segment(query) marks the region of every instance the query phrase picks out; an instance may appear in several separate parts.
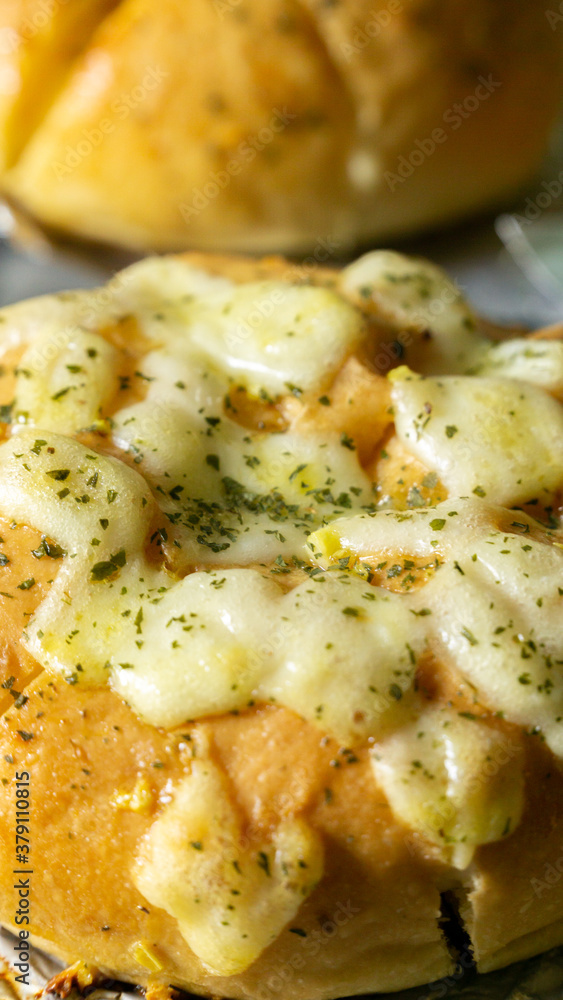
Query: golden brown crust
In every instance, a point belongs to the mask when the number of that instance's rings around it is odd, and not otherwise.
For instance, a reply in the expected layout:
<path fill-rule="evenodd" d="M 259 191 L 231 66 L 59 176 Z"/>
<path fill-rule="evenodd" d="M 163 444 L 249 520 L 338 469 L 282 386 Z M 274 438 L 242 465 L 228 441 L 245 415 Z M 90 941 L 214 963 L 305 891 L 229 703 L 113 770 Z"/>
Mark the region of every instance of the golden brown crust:
<path fill-rule="evenodd" d="M 349 992 L 402 988 L 408 980 L 396 960 L 408 936 L 413 948 L 413 964 L 421 981 L 444 975 L 453 968 L 438 926 L 440 865 L 424 864 L 412 853 L 406 831 L 394 822 L 383 796 L 375 791 L 367 760 L 335 769 L 329 761 L 343 759 L 335 740 L 324 741 L 319 731 L 284 709 L 260 709 L 202 724 L 212 733 L 215 759 L 225 767 L 237 802 L 247 819 L 246 836 L 257 838 L 286 811 L 302 811 L 330 843 L 326 877 L 292 924 L 307 932 L 307 939 L 287 930 L 245 974 L 227 979 L 209 975 L 181 937 L 173 918 L 149 905 L 131 882 L 130 861 L 158 809 L 158 795 L 186 772 L 185 741 L 181 733 L 165 733 L 141 723 L 115 695 L 105 690 L 82 691 L 40 676 L 28 690 L 29 702 L 0 721 L 2 749 L 15 763 L 1 762 L 1 773 L 10 783 L 1 787 L 0 856 L 0 913 L 12 911 L 13 772 L 27 769 L 32 776 L 34 893 L 31 932 L 52 952 L 71 962 L 78 957 L 117 977 L 145 983 L 149 973 L 133 956 L 138 942 L 147 943 L 164 966 L 152 978 L 214 995 L 260 996 L 259 988 L 276 974 L 289 975 L 296 996 L 339 996 Z M 141 775 L 149 783 L 153 805 L 144 813 L 115 807 L 115 793 L 131 791 Z M 24 741 L 17 730 L 34 732 L 34 740 Z M 198 727 L 189 727 L 195 739 Z"/>
<path fill-rule="evenodd" d="M 560 38 L 550 27 L 541 0 L 527 0 L 515 9 L 509 0 L 391 0 L 350 0 L 329 4 L 313 0 L 81 0 L 85 28 L 73 33 L 71 11 L 79 6 L 58 4 L 45 16 L 40 0 L 14 0 L 3 5 L 0 20 L 16 40 L 7 55 L 6 72 L 18 83 L 0 105 L 0 143 L 9 169 L 3 180 L 3 189 L 45 224 L 67 232 L 142 249 L 220 248 L 225 250 L 315 252 L 322 261 L 360 240 L 411 231 L 458 217 L 511 195 L 533 171 L 541 156 L 559 102 Z M 45 62 L 61 67 L 56 85 L 44 86 Z M 35 131 L 28 107 L 42 110 Z M 53 20 L 42 32 L 32 27 L 47 16 Z M 33 135 L 20 135 L 23 120 L 29 121 Z"/>
<path fill-rule="evenodd" d="M 321 265 L 312 259 L 311 265 L 292 263 L 282 256 L 274 255 L 258 258 L 240 254 L 222 254 L 190 251 L 182 254 L 181 258 L 193 266 L 213 275 L 224 276 L 237 283 L 262 280 L 276 280 L 293 283 L 309 282 L 316 285 L 332 285 L 337 281 L 338 269 Z"/>
<path fill-rule="evenodd" d="M 33 824 L 33 936 L 46 948 L 70 963 L 80 957 L 111 976 L 145 984 L 150 973 L 134 958 L 137 944 L 148 945 L 164 967 L 150 974 L 151 980 L 217 995 L 261 997 L 263 985 L 285 976 L 296 996 L 333 997 L 360 992 L 392 990 L 445 976 L 454 969 L 439 928 L 440 892 L 455 890 L 480 969 L 485 972 L 560 942 L 563 889 L 560 873 L 563 826 L 563 778 L 548 755 L 531 737 L 526 751 L 528 804 L 521 826 L 508 841 L 480 848 L 471 869 L 462 876 L 425 856 L 418 838 L 394 821 L 382 793 L 376 790 L 366 760 L 335 770 L 329 762 L 342 757 L 334 740 L 325 741 L 316 729 L 284 709 L 259 709 L 201 724 L 213 737 L 213 758 L 226 769 L 235 799 L 247 818 L 247 837 L 257 837 L 288 810 L 302 811 L 330 845 L 325 879 L 292 923 L 308 934 L 307 939 L 287 929 L 246 973 L 226 979 L 209 975 L 179 935 L 173 918 L 147 904 L 130 880 L 130 860 L 158 808 L 158 795 L 185 772 L 185 733 L 165 733 L 141 723 L 113 693 L 101 690 L 87 692 L 51 680 L 43 673 L 28 689 L 29 703 L 0 721 L 2 752 L 1 776 L 9 781 L 0 790 L 0 913 L 12 911 L 13 772 L 27 770 L 32 774 Z M 149 783 L 152 805 L 143 813 L 115 807 L 116 793 L 131 791 L 141 776 Z M 34 733 L 32 741 L 23 741 L 17 730 Z"/>

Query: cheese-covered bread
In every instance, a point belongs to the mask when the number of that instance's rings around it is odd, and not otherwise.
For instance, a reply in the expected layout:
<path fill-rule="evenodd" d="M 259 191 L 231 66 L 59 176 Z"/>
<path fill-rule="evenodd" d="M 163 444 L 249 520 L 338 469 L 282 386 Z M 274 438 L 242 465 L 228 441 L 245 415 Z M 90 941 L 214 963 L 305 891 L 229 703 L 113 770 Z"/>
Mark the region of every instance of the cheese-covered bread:
<path fill-rule="evenodd" d="M 555 328 L 534 339 L 490 340 L 457 288 L 432 264 L 374 251 L 339 272 L 301 269 L 276 257 L 262 262 L 201 256 L 149 259 L 121 272 L 103 289 L 43 297 L 0 312 L 0 618 L 3 637 L 0 692 L 0 920 L 69 962 L 86 961 L 89 974 L 224 996 L 266 1000 L 285 990 L 304 1000 L 400 989 L 451 974 L 460 953 L 450 923 L 458 924 L 480 970 L 493 969 L 563 941 L 563 889 L 544 873 L 558 863 L 563 826 L 563 543 L 563 341 Z"/>
<path fill-rule="evenodd" d="M 4 0 L 0 7 L 0 190 L 44 224 L 56 230 L 137 249 L 313 252 L 319 261 L 366 241 L 437 226 L 512 198 L 538 167 L 560 105 L 562 69 L 560 13 L 538 0 L 270 0 Z"/>

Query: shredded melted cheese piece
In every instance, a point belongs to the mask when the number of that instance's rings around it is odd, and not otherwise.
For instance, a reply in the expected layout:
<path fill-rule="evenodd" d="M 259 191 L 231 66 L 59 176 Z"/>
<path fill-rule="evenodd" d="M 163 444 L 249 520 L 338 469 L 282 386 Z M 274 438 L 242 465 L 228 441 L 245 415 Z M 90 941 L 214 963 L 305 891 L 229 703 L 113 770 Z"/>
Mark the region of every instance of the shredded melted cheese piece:
<path fill-rule="evenodd" d="M 445 376 L 438 378 L 420 377 L 401 367 L 392 373 L 392 395 L 397 433 L 408 449 L 438 474 L 451 495 L 462 496 L 473 494 L 509 506 L 528 502 L 533 499 L 548 503 L 563 484 L 563 407 L 539 388 L 517 380 L 488 377 Z"/>
<path fill-rule="evenodd" d="M 483 703 L 502 713 L 506 719 L 532 730 L 538 729 L 557 756 L 563 756 L 563 548 L 555 531 L 538 530 L 538 523 L 520 511 L 513 511 L 472 498 L 451 500 L 431 508 L 402 513 L 388 511 L 344 519 L 311 535 L 310 543 L 324 567 L 348 557 L 354 572 L 359 566 L 363 575 L 389 552 L 435 561 L 432 577 L 423 587 L 405 598 L 431 650 L 453 665 L 469 680 Z M 414 623 L 409 630 L 415 636 L 418 627 Z"/>
<path fill-rule="evenodd" d="M 563 348 L 559 342 L 517 340 L 494 345 L 479 333 L 474 315 L 456 287 L 432 265 L 384 252 L 367 255 L 340 273 L 329 288 L 267 280 L 238 285 L 175 259 L 147 260 L 116 276 L 105 290 L 51 297 L 9 308 L 0 314 L 3 350 L 19 352 L 10 425 L 0 449 L 0 512 L 38 529 L 65 550 L 56 579 L 22 635 L 22 642 L 43 667 L 73 684 L 110 684 L 145 721 L 164 728 L 266 702 L 286 706 L 349 745 L 371 741 L 374 779 L 385 792 L 395 815 L 429 842 L 444 861 L 465 868 L 477 846 L 509 835 L 520 820 L 523 754 L 509 753 L 495 717 L 544 739 L 555 755 L 563 757 L 563 552 L 559 508 L 563 479 Z M 247 967 L 293 917 L 322 874 L 322 848 L 302 816 L 288 818 L 263 844 L 241 847 L 241 822 L 224 777 L 209 760 L 197 763 L 156 818 L 138 860 L 135 879 L 144 896 L 173 915 L 190 945 L 210 971 L 227 976 Z M 401 469 L 422 468 L 423 485 L 441 483 L 449 500 L 429 508 L 418 488 L 408 494 L 407 509 L 387 491 L 380 501 L 376 479 L 389 436 L 406 457 Z M 417 671 L 431 657 L 472 690 L 477 711 L 460 713 L 431 702 L 419 690 Z M 365 394 L 374 386 L 360 445 L 346 432 L 348 396 L 331 388 L 344 368 Z M 135 349 L 122 351 L 128 329 L 135 331 Z M 239 894 L 237 908 L 225 916 L 233 886 Z M 335 418 L 314 421 L 338 399 Z M 372 368 L 391 374 L 384 392 Z M 484 765 L 492 755 L 499 767 L 489 776 Z"/>
<path fill-rule="evenodd" d="M 249 843 L 245 841 L 241 820 L 231 801 L 224 776 L 211 761 L 193 761 L 191 773 L 176 789 L 174 800 L 153 824 L 147 836 L 138 860 L 135 879 L 137 886 L 150 903 L 165 909 L 176 917 L 182 934 L 210 972 L 227 976 L 244 971 L 296 915 L 302 902 L 316 886 L 323 873 L 323 849 L 319 838 L 303 820 L 296 818 L 281 821 L 270 841 Z"/>
<path fill-rule="evenodd" d="M 525 802 L 522 763 L 523 748 L 520 742 L 443 706 L 423 709 L 419 716 L 378 744 L 371 752 L 372 764 L 377 781 L 383 787 L 395 815 L 438 845 L 456 867 L 463 869 L 470 863 L 476 846 L 502 839 L 518 825 Z"/>

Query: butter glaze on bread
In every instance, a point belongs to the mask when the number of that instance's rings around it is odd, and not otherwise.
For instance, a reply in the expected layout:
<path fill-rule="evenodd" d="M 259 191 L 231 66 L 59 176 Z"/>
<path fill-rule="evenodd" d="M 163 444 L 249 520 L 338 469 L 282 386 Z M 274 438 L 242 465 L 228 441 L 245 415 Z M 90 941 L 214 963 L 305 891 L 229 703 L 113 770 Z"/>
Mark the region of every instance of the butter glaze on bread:
<path fill-rule="evenodd" d="M 206 250 L 340 253 L 358 243 L 436 226 L 510 199 L 530 177 L 540 161 L 559 107 L 561 88 L 561 39 L 541 0 L 373 0 L 144 0 L 86 0 L 45 5 L 44 0 L 5 0 L 0 11 L 4 87 L 0 96 L 0 183 L 2 190 L 42 223 L 63 232 L 143 250 L 199 248 Z"/>
<path fill-rule="evenodd" d="M 100 973 L 142 984 L 171 984 L 203 994 L 264 999 L 286 988 L 303 1000 L 400 989 L 441 978 L 456 968 L 444 929 L 444 902 L 454 900 L 482 972 L 536 953 L 563 940 L 563 894 L 558 882 L 545 889 L 544 871 L 559 858 L 563 824 L 561 618 L 563 567 L 560 496 L 563 479 L 563 344 L 557 331 L 492 343 L 457 289 L 432 265 L 379 251 L 343 269 L 304 275 L 278 257 L 257 263 L 202 255 L 149 260 L 117 275 L 106 289 L 37 299 L 3 310 L 0 399 L 6 419 L 0 451 L 2 679 L 0 710 L 0 919 L 14 930 L 14 783 L 16 771 L 31 775 L 32 939 L 69 963 L 81 959 Z"/>

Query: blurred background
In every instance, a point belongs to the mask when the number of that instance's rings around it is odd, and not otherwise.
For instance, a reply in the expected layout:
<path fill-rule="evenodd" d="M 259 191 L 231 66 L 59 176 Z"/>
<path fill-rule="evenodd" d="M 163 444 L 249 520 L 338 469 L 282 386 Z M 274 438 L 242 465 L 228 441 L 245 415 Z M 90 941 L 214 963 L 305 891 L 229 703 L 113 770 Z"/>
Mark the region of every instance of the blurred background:
<path fill-rule="evenodd" d="M 533 326 L 558 322 L 563 316 L 563 3 L 555 0 L 355 0 L 149 0 L 0 0 L 0 305 L 45 292 L 100 284 L 120 267 L 147 253 L 199 248 L 216 252 L 285 253 L 312 266 L 340 263 L 371 247 L 391 246 L 442 263 L 483 314 L 500 323 Z"/>

